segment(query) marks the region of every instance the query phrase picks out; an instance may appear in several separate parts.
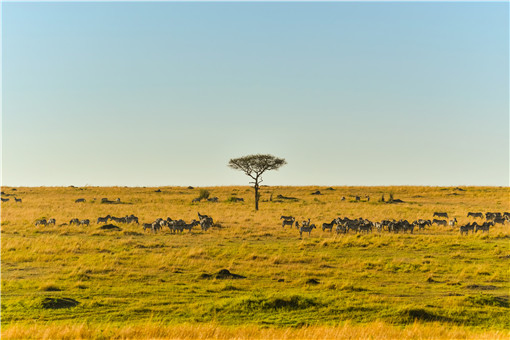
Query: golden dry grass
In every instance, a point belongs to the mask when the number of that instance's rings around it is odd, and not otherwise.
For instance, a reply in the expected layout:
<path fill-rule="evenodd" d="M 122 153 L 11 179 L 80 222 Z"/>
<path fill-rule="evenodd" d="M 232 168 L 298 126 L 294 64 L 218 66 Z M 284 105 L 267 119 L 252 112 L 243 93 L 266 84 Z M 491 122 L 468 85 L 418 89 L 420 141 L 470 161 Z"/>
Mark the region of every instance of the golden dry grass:
<path fill-rule="evenodd" d="M 336 217 L 363 217 L 371 220 L 432 218 L 433 211 L 445 211 L 463 223 L 469 222 L 467 211 L 510 211 L 510 189 L 491 187 L 405 187 L 294 187 L 262 187 L 260 211 L 254 212 L 253 191 L 250 187 L 209 187 L 212 196 L 219 196 L 219 203 L 190 203 L 205 188 L 167 187 L 156 188 L 84 187 L 1 188 L 3 192 L 23 198 L 22 204 L 11 201 L 1 204 L 2 288 L 2 337 L 17 339 L 105 339 L 173 338 L 300 339 L 330 338 L 417 339 L 504 339 L 509 337 L 508 306 L 509 273 L 506 259 L 510 257 L 509 225 L 498 225 L 487 235 L 478 234 L 461 237 L 456 228 L 434 226 L 413 235 L 394 234 L 342 235 L 315 230 L 301 239 L 294 228 L 282 229 L 280 215 L 294 215 L 299 220 L 310 218 L 317 226 Z M 190 220 L 197 217 L 197 212 L 212 215 L 221 228 L 174 235 L 165 230 L 155 235 L 143 232 L 138 225 L 121 225 L 122 232 L 100 231 L 95 221 L 99 216 L 136 214 L 143 223 L 159 217 Z M 47 297 L 70 297 L 80 301 L 79 307 L 54 310 L 40 308 L 41 299 Z M 198 279 L 201 274 L 216 272 L 224 267 L 249 279 L 230 282 Z M 91 227 L 58 226 L 74 217 L 91 219 Z M 45 217 L 57 219 L 57 226 L 34 227 L 34 220 Z M 389 204 L 378 202 L 382 194 L 388 199 L 390 193 L 405 203 Z M 100 204 L 102 197 L 121 199 L 122 204 Z M 304 284 L 310 278 L 317 278 L 321 283 L 314 287 Z M 279 301 L 286 303 L 283 309 L 267 309 Z M 232 196 L 244 198 L 244 203 L 226 202 Z M 480 291 L 470 287 L 495 286 L 494 290 Z M 299 199 L 291 201 L 277 199 L 278 194 Z M 354 195 L 361 196 L 362 202 L 354 202 Z M 82 196 L 87 202 L 73 203 Z M 310 195 L 319 189 L 323 195 Z"/>

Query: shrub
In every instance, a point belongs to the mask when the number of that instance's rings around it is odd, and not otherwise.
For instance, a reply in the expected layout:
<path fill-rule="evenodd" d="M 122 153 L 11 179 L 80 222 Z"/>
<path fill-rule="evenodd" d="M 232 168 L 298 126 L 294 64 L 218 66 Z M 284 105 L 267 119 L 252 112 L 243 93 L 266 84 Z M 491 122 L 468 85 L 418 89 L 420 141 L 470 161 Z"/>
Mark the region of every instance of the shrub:
<path fill-rule="evenodd" d="M 203 199 L 208 199 L 210 195 L 210 192 L 209 191 L 205 189 L 201 189 L 199 193 L 199 195 L 198 199 L 202 200 Z"/>

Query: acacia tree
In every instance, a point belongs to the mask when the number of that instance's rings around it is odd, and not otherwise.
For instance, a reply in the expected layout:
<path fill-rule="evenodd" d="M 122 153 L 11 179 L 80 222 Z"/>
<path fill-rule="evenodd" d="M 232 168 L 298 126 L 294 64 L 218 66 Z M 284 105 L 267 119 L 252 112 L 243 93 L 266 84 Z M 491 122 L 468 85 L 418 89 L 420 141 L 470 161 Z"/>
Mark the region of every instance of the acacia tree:
<path fill-rule="evenodd" d="M 250 183 L 254 184 L 255 196 L 255 210 L 258 210 L 259 194 L 259 188 L 262 181 L 261 175 L 266 171 L 271 170 L 276 170 L 287 163 L 285 159 L 279 158 L 272 155 L 255 154 L 233 159 L 230 160 L 228 166 L 236 170 L 241 170 L 255 181 Z"/>

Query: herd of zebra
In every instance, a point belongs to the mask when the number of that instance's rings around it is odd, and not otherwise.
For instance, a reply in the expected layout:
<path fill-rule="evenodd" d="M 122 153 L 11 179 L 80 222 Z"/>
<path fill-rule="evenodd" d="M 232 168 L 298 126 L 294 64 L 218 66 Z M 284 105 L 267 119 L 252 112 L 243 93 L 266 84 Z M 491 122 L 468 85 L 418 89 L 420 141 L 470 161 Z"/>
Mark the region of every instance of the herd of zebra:
<path fill-rule="evenodd" d="M 409 232 L 412 234 L 416 226 L 420 230 L 424 230 L 426 226 L 430 226 L 433 224 L 440 226 L 444 226 L 448 225 L 453 227 L 458 223 L 456 218 L 449 221 L 436 219 L 430 220 L 425 220 L 421 219 L 410 222 L 406 220 L 385 220 L 378 222 L 373 222 L 364 218 L 353 219 L 337 217 L 328 223 L 322 223 L 322 231 L 328 230 L 331 232 L 336 224 L 335 230 L 337 234 L 345 234 L 351 231 L 358 233 L 368 233 L 373 231 L 374 229 L 380 232 L 386 231 L 396 233 L 402 232 L 405 233 Z M 498 223 L 503 224 L 510 221 L 510 213 L 495 213 L 489 212 L 485 214 L 486 220 L 481 224 L 473 222 L 459 227 L 460 234 L 476 233 L 478 231 L 489 232 L 490 227 Z M 304 220 L 301 224 L 292 216 L 281 216 L 282 223 L 282 227 L 289 226 L 295 226 L 302 238 L 302 232 L 307 232 L 310 236 L 313 229 L 317 228 L 315 224 L 311 224 L 310 219 Z M 485 216 L 481 213 L 475 213 L 469 212 L 467 217 L 481 218 Z M 444 217 L 448 218 L 448 214 L 443 212 L 435 212 L 432 217 Z"/>
<path fill-rule="evenodd" d="M 172 233 L 181 232 L 181 233 L 185 230 L 191 231 L 194 226 L 200 225 L 202 230 L 202 231 L 206 231 L 213 226 L 214 223 L 213 218 L 207 215 L 203 215 L 198 212 L 199 221 L 193 219 L 190 224 L 181 219 L 177 220 L 172 220 L 169 216 L 167 219 L 159 218 L 151 223 L 144 223 L 143 226 L 144 231 L 146 230 L 150 230 L 154 233 L 157 233 L 161 229 L 166 226 L 167 226 Z"/>
<path fill-rule="evenodd" d="M 207 215 L 203 215 L 198 212 L 199 221 L 193 219 L 191 223 L 186 223 L 183 219 L 173 220 L 169 217 L 166 219 L 159 218 L 151 223 L 143 223 L 143 231 L 149 230 L 156 233 L 165 226 L 167 226 L 173 234 L 178 231 L 181 232 L 187 230 L 191 231 L 194 226 L 200 225 L 202 230 L 206 231 L 213 226 L 214 223 L 213 218 Z M 132 214 L 124 217 L 117 217 L 109 215 L 97 218 L 97 224 L 104 223 L 111 221 L 119 223 L 130 224 L 134 223 L 139 224 L 139 218 Z M 73 218 L 67 223 L 60 224 L 59 226 L 71 225 L 86 226 L 90 226 L 90 219 L 85 219 L 81 220 L 77 218 Z M 39 219 L 35 221 L 35 226 L 41 226 L 56 225 L 56 219 L 52 218 L 50 219 Z"/>

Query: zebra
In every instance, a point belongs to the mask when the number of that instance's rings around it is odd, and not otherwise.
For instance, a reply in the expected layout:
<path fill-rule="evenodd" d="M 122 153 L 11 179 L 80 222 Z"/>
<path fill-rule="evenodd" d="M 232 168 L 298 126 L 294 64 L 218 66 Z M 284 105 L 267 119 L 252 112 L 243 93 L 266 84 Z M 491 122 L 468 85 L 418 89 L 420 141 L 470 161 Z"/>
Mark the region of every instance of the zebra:
<path fill-rule="evenodd" d="M 217 197 L 211 197 L 213 198 L 208 198 L 207 201 L 212 202 L 213 202 L 217 203 L 219 200 L 219 198 Z"/>
<path fill-rule="evenodd" d="M 479 212 L 468 212 L 467 217 L 470 217 L 471 216 L 475 218 L 483 218 L 483 213 Z"/>
<path fill-rule="evenodd" d="M 121 199 L 119 198 L 118 198 L 114 201 L 117 203 L 121 203 Z"/>
<path fill-rule="evenodd" d="M 47 225 L 53 224 L 54 226 L 56 223 L 56 222 L 55 218 L 52 218 L 47 221 Z"/>
<path fill-rule="evenodd" d="M 495 217 L 497 218 L 494 218 L 492 222 L 494 222 L 494 224 L 503 224 L 503 226 L 506 220 L 506 218 L 499 217 Z"/>
<path fill-rule="evenodd" d="M 146 231 L 147 229 L 151 229 L 152 231 L 152 223 L 144 223 L 143 226 L 143 230 Z"/>
<path fill-rule="evenodd" d="M 73 218 L 75 219 L 71 219 L 69 223 L 69 225 L 71 225 L 76 224 L 74 225 L 79 225 L 80 221 L 78 218 Z"/>
<path fill-rule="evenodd" d="M 16 203 L 22 203 L 22 199 L 21 198 L 17 198 L 15 197 L 14 199 Z"/>
<path fill-rule="evenodd" d="M 89 226 L 90 222 L 90 220 L 89 219 L 86 219 L 79 221 L 79 225 L 85 226 Z"/>
<path fill-rule="evenodd" d="M 289 215 L 289 216 L 282 215 L 280 218 L 281 219 L 288 220 L 295 219 L 294 217 Z"/>
<path fill-rule="evenodd" d="M 97 222 L 97 224 L 102 223 L 107 223 L 111 216 L 109 215 L 105 216 L 107 217 L 98 217 Z"/>
<path fill-rule="evenodd" d="M 184 229 L 190 230 L 188 231 L 191 233 L 192 228 L 197 225 L 199 224 L 199 222 L 193 219 L 191 223 L 187 224 L 185 224 L 182 226 L 184 231 Z"/>
<path fill-rule="evenodd" d="M 310 237 L 311 235 L 311 231 L 315 228 L 316 228 L 315 224 L 312 224 L 308 226 L 304 226 L 304 225 L 299 228 L 300 236 L 301 238 L 303 232 L 308 232 Z"/>
<path fill-rule="evenodd" d="M 443 217 L 448 218 L 448 214 L 445 212 L 434 212 L 433 217 Z"/>
<path fill-rule="evenodd" d="M 342 196 L 341 201 L 345 201 L 346 200 L 345 196 Z"/>
<path fill-rule="evenodd" d="M 207 231 L 208 229 L 212 227 L 212 223 L 207 219 L 201 219 L 199 223 L 203 231 Z"/>
<path fill-rule="evenodd" d="M 3 202 L 5 202 L 9 201 L 9 198 L 1 198 L 2 203 Z"/>
<path fill-rule="evenodd" d="M 325 229 L 329 229 L 330 232 L 332 232 L 332 230 L 333 226 L 337 223 L 335 218 L 334 220 L 329 223 L 323 223 L 322 226 L 322 230 L 325 231 Z"/>
<path fill-rule="evenodd" d="M 355 196 L 355 201 L 360 201 L 361 200 L 360 196 Z"/>
<path fill-rule="evenodd" d="M 457 225 L 457 220 L 455 217 L 454 219 L 449 221 L 448 225 L 453 227 L 453 225 L 454 227 L 456 223 Z"/>
<path fill-rule="evenodd" d="M 295 221 L 295 218 L 292 217 L 291 219 L 284 219 L 282 222 L 282 227 L 283 229 L 286 225 L 290 225 L 288 226 L 292 227 Z"/>
<path fill-rule="evenodd" d="M 197 203 L 201 201 L 201 198 L 197 197 L 199 198 L 196 198 L 192 199 L 192 203 Z"/>
<path fill-rule="evenodd" d="M 131 216 L 127 216 L 126 219 L 127 223 L 134 223 L 139 224 L 139 222 L 138 217 L 137 217 L 133 215 L 129 215 Z"/>
<path fill-rule="evenodd" d="M 35 225 L 36 226 L 42 225 L 45 226 L 48 224 L 46 219 L 39 219 L 41 220 L 36 220 Z"/>
<path fill-rule="evenodd" d="M 75 202 L 76 203 L 82 203 L 86 201 L 84 198 L 78 198 L 80 199 L 76 199 Z"/>
<path fill-rule="evenodd" d="M 485 222 L 481 225 L 477 225 L 477 226 L 474 230 L 474 232 L 478 232 L 476 231 L 481 230 L 482 232 L 486 232 L 488 233 L 491 226 L 495 225 L 494 224 L 493 222 Z"/>
<path fill-rule="evenodd" d="M 475 221 L 473 224 L 468 223 L 467 225 L 461 226 L 459 228 L 460 234 L 462 235 L 465 233 L 467 236 L 469 233 L 469 231 L 477 230 L 476 229 L 478 226 Z"/>
<path fill-rule="evenodd" d="M 447 221 L 445 220 L 440 220 L 434 219 L 432 222 L 433 225 L 434 223 L 438 225 L 445 226 L 447 225 Z"/>
<path fill-rule="evenodd" d="M 347 227 L 346 229 L 345 225 L 341 224 L 337 224 L 336 231 L 337 234 L 341 233 L 345 234 L 347 231 Z"/>

